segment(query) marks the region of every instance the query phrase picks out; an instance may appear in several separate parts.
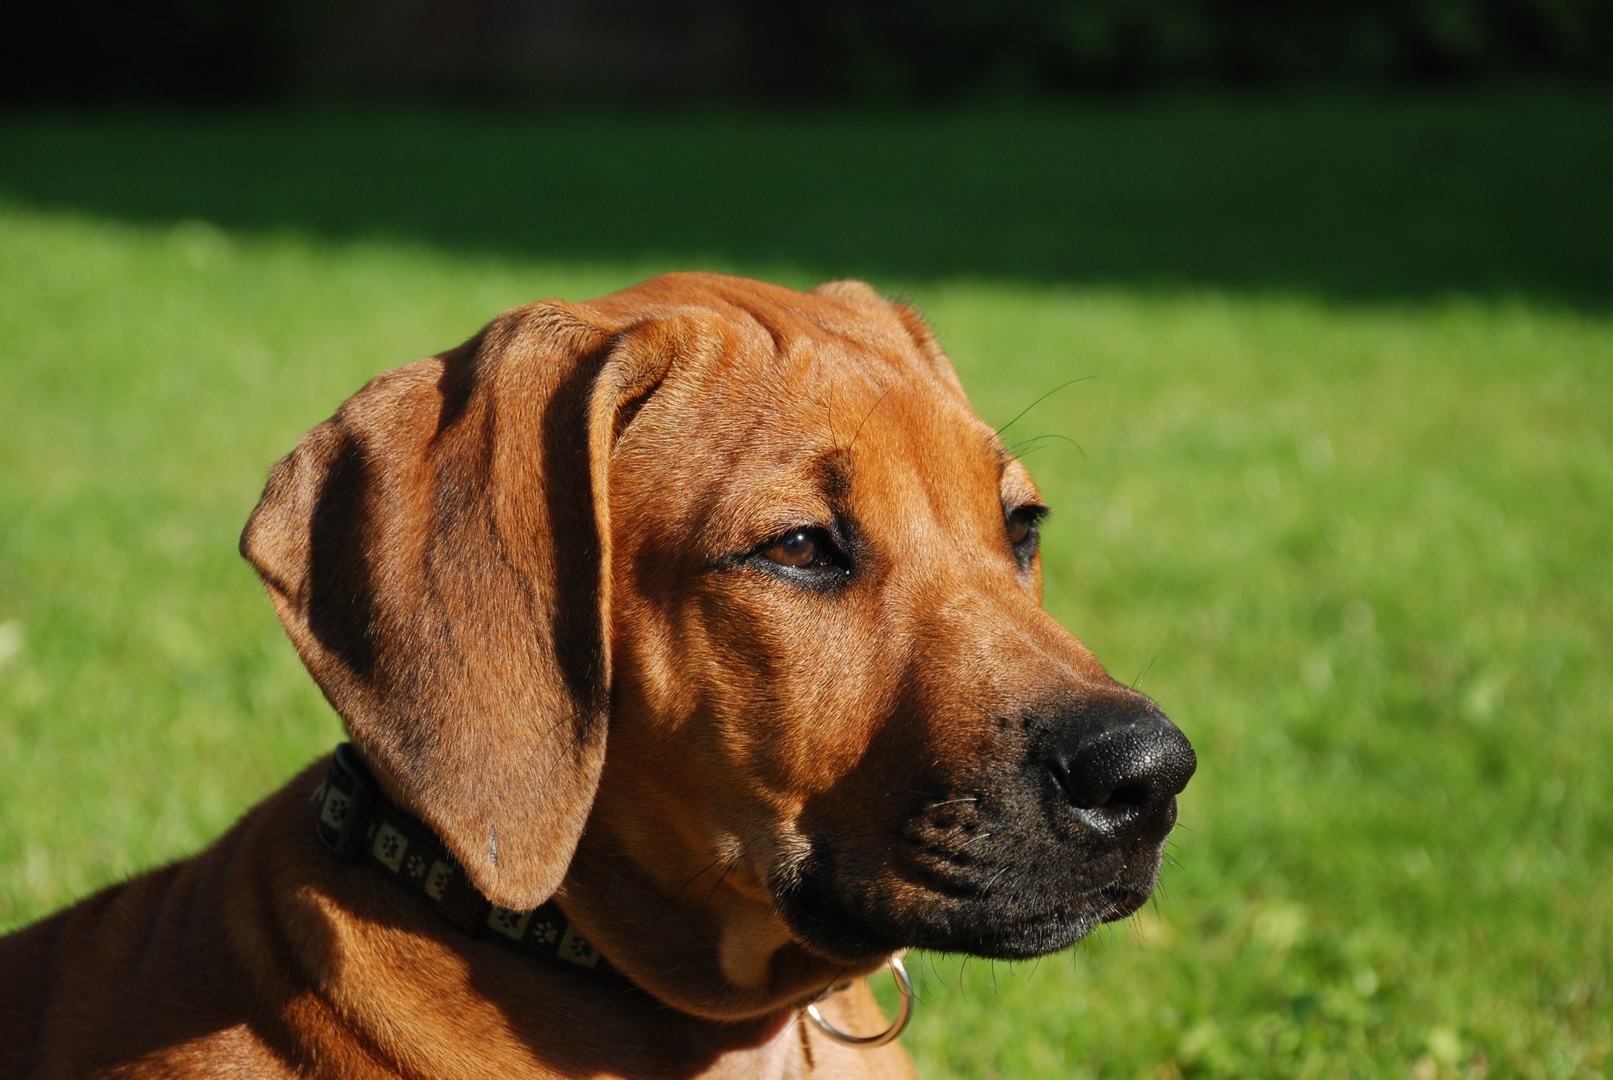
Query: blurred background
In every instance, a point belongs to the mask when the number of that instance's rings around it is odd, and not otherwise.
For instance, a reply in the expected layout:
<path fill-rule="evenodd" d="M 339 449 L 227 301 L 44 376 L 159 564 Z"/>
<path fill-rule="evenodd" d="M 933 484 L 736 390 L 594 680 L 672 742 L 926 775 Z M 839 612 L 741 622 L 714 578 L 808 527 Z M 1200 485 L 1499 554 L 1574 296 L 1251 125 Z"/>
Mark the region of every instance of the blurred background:
<path fill-rule="evenodd" d="M 956 0 L 833 0 L 800 8 L 720 0 L 267 0 L 251 4 L 216 0 L 64 0 L 17 11 L 3 50 L 6 97 L 23 102 L 183 101 L 205 103 L 301 99 L 423 100 L 496 105 L 571 102 L 933 103 L 1170 86 L 1270 86 L 1327 81 L 1382 85 L 1530 78 L 1606 81 L 1613 69 L 1613 11 L 1604 0 L 1332 0 L 1304 5 L 1262 0 L 1009 0 L 989 5 Z"/>
<path fill-rule="evenodd" d="M 271 465 L 374 373 L 457 344 L 499 310 L 545 295 L 584 300 L 669 269 L 726 270 L 798 287 L 855 275 L 926 313 L 984 418 L 1008 432 L 1055 511 L 1044 533 L 1048 607 L 1125 682 L 1137 678 L 1194 740 L 1201 758 L 1154 904 L 1066 953 L 1025 965 L 920 956 L 921 1005 L 906 1041 L 927 1077 L 1601 1077 L 1613 1069 L 1613 195 L 1613 3 L 1608 0 L 1336 0 L 1308 5 L 1206 0 L 825 3 L 798 10 L 720 0 L 65 1 L 13 11 L 0 42 L 0 823 L 0 932 L 158 862 L 195 852 L 339 737 L 339 724 L 298 662 L 234 542 Z"/>

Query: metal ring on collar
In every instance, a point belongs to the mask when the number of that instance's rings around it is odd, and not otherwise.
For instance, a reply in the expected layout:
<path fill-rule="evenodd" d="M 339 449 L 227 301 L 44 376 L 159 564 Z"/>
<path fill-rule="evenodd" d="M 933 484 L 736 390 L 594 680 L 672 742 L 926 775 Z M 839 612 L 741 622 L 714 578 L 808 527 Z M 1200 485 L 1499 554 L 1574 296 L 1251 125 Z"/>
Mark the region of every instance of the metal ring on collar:
<path fill-rule="evenodd" d="M 815 1003 L 806 1006 L 805 1013 L 828 1037 L 842 1044 L 863 1049 L 869 1049 L 887 1044 L 900 1036 L 912 1017 L 914 994 L 909 977 L 899 957 L 894 955 L 887 960 L 889 967 L 896 981 L 901 1000 L 896 1019 L 884 1032 L 870 1036 L 853 1036 L 838 1031 L 821 1016 Z"/>

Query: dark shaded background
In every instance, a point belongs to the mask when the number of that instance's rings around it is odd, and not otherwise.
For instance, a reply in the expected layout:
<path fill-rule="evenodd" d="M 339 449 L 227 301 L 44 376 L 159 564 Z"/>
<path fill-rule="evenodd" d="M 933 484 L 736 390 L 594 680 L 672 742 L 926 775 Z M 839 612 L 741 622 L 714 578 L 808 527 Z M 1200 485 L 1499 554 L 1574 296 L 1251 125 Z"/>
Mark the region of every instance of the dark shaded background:
<path fill-rule="evenodd" d="M 647 115 L 579 109 L 575 116 L 416 109 L 254 110 L 232 115 L 151 114 L 0 119 L 0 198 L 29 206 L 157 226 L 193 219 L 261 235 L 283 230 L 340 241 L 376 239 L 498 257 L 830 277 L 859 275 L 888 284 L 964 278 L 1139 287 L 1281 290 L 1346 300 L 1421 300 L 1452 294 L 1529 297 L 1602 311 L 1613 302 L 1613 103 L 1606 94 L 1545 90 L 1381 96 L 1333 92 L 1266 99 L 1205 94 L 1069 105 L 753 115 L 705 110 Z"/>
<path fill-rule="evenodd" d="M 1532 79 L 1607 82 L 1613 73 L 1613 0 L 998 0 L 989 4 L 964 0 L 838 0 L 792 5 L 713 0 L 56 0 L 12 6 L 0 44 L 0 101 L 14 105 L 150 102 L 235 103 L 296 99 L 419 100 L 513 104 L 573 100 L 928 103 L 1173 86 L 1265 86 L 1316 83 L 1392 85 Z"/>
<path fill-rule="evenodd" d="M 17 8 L 0 40 L 0 200 L 151 225 L 198 219 L 229 229 L 398 240 L 513 257 L 864 276 L 891 283 L 964 277 L 1113 285 L 1288 290 L 1350 300 L 1510 294 L 1605 310 L 1613 299 L 1613 97 L 1613 0 L 1004 0 L 829 0 L 808 6 L 706 0 L 60 0 Z"/>

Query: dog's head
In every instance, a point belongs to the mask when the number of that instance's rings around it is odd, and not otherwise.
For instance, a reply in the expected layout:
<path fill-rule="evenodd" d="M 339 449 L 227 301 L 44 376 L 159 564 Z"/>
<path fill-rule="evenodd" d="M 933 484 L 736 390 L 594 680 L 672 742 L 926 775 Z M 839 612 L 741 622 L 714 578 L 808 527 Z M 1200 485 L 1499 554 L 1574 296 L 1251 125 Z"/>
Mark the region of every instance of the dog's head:
<path fill-rule="evenodd" d="M 910 945 L 1017 958 L 1051 952 L 1132 911 L 1151 893 L 1178 795 L 1196 766 L 1189 743 L 1149 699 L 1113 681 L 1085 647 L 1042 611 L 1037 531 L 1045 509 L 1027 473 L 972 410 L 950 365 L 917 315 L 852 282 L 803 293 L 712 275 L 673 275 L 585 305 L 543 304 L 506 314 L 460 349 L 377 378 L 278 466 L 242 540 L 304 660 L 396 796 L 438 830 L 485 894 L 505 907 L 532 907 L 554 893 L 601 951 L 664 1000 L 707 1016 L 740 1016 L 776 1008 Z"/>

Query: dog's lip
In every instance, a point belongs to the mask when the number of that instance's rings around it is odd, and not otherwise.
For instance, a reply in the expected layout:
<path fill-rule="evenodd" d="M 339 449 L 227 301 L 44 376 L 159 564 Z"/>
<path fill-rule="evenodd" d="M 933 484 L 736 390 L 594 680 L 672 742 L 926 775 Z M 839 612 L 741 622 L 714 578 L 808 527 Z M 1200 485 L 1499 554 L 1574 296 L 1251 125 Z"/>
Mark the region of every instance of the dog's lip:
<path fill-rule="evenodd" d="M 821 927 L 829 923 L 869 943 L 868 956 L 915 948 L 1009 959 L 1030 958 L 1061 950 L 1086 936 L 1096 926 L 1128 917 L 1145 903 L 1151 890 L 1141 892 L 1117 881 L 1079 893 L 1058 909 L 1031 917 L 972 928 L 960 933 L 930 932 L 931 926 L 887 926 L 837 901 L 832 912 L 815 914 L 806 910 L 793 895 L 776 897 L 775 906 L 805 948 L 837 962 L 860 962 L 865 956 L 839 955 L 818 940 L 811 924 Z M 1049 948 L 1039 943 L 1048 941 L 1057 942 Z"/>
<path fill-rule="evenodd" d="M 1115 896 L 1109 909 L 1098 921 L 1102 923 L 1116 922 L 1127 918 L 1139 910 L 1147 901 L 1153 890 L 1139 891 L 1116 883 L 1100 891 L 1107 895 Z"/>
<path fill-rule="evenodd" d="M 1026 959 L 1062 950 L 1084 938 L 1097 926 L 1129 917 L 1145 903 L 1152 890 L 1143 892 L 1118 883 L 1081 893 L 1066 907 L 1037 917 L 999 924 L 978 932 L 932 942 L 923 942 L 916 946 L 946 952 L 961 952 L 1003 959 Z"/>

